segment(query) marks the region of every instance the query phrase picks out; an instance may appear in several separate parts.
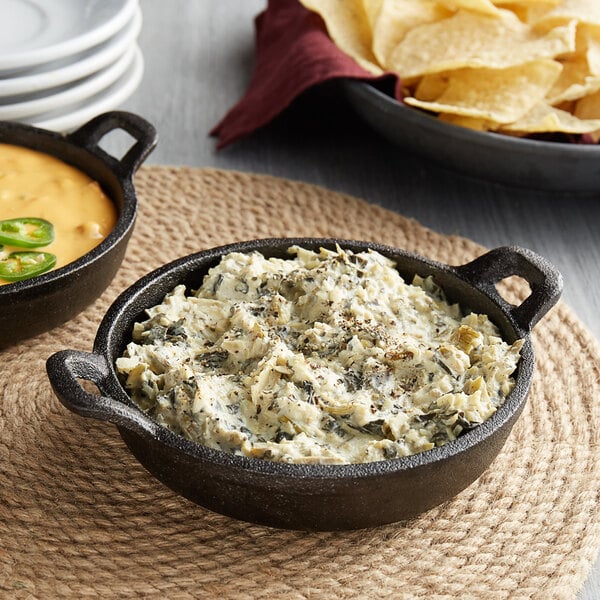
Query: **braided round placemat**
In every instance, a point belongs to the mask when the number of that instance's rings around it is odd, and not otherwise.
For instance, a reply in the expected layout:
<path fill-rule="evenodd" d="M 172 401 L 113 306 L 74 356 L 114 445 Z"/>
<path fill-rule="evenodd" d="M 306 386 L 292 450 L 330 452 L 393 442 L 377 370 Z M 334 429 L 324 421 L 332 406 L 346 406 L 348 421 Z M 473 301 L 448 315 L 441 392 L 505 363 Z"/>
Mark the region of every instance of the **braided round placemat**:
<path fill-rule="evenodd" d="M 145 167 L 135 178 L 141 205 L 139 219 L 123 265 L 109 289 L 83 313 L 66 325 L 0 353 L 0 591 L 9 598 L 155 597 L 178 598 L 418 598 L 436 599 L 575 598 L 600 547 L 599 497 L 600 479 L 600 346 L 562 302 L 534 329 L 537 369 L 527 406 L 504 448 L 487 473 L 457 497 L 410 522 L 351 532 L 313 533 L 276 530 L 216 515 L 179 497 L 150 476 L 129 453 L 114 426 L 70 414 L 54 397 L 45 374 L 45 359 L 62 348 L 90 350 L 100 319 L 117 294 L 147 271 L 177 257 L 206 248 L 243 239 L 277 236 L 332 236 L 377 241 L 418 252 L 441 261 L 460 265 L 484 251 L 467 239 L 439 235 L 406 218 L 368 203 L 314 186 L 263 176 L 204 169 Z M 519 293 L 518 283 L 512 282 L 506 293 Z"/>

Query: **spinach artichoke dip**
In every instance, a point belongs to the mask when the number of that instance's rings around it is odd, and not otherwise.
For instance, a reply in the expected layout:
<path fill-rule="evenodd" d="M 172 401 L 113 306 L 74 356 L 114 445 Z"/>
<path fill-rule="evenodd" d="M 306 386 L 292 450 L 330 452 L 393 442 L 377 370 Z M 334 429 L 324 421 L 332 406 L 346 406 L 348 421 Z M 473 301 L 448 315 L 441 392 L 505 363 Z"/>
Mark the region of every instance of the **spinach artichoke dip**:
<path fill-rule="evenodd" d="M 343 249 L 314 251 L 292 246 L 290 259 L 266 258 L 259 253 L 230 253 L 208 272 L 200 288 L 189 295 L 183 285 L 176 287 L 161 304 L 147 310 L 148 319 L 134 325 L 133 340 L 116 362 L 120 378 L 135 403 L 162 425 L 200 444 L 240 455 L 290 463 L 363 463 L 410 455 L 442 445 L 491 417 L 515 385 L 511 375 L 519 361 L 522 340 L 507 345 L 487 316 L 473 313 L 462 315 L 460 306 L 446 302 L 443 292 L 431 279 L 418 277 L 406 284 L 391 260 L 374 251 L 355 253 Z"/>

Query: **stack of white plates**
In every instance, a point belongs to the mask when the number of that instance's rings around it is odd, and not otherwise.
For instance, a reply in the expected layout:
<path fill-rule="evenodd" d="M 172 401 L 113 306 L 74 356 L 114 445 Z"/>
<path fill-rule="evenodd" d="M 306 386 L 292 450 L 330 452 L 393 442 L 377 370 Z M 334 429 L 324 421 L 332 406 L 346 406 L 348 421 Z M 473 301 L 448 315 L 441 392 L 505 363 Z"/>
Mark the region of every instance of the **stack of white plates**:
<path fill-rule="evenodd" d="M 66 132 L 74 129 L 98 114 L 116 108 L 128 98 L 138 86 L 143 72 L 143 59 L 137 43 L 142 17 L 138 0 L 0 0 L 0 120 L 17 121 L 56 131 Z"/>

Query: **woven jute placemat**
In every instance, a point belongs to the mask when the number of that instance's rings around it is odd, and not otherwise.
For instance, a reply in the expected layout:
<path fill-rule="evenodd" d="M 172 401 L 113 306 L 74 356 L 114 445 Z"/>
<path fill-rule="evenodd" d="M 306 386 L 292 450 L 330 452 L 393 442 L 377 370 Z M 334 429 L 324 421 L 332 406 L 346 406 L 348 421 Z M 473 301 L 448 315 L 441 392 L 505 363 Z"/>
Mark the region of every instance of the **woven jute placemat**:
<path fill-rule="evenodd" d="M 122 267 L 108 290 L 88 309 L 66 325 L 0 353 L 0 591 L 4 597 L 40 598 L 101 596 L 105 598 L 151 597 L 180 598 L 428 598 L 526 599 L 574 598 L 586 577 L 600 545 L 599 501 L 600 475 L 600 347 L 563 302 L 534 329 L 537 369 L 527 406 L 500 455 L 480 479 L 455 498 L 412 521 L 365 530 L 330 533 L 312 533 L 278 530 L 246 523 L 215 514 L 177 496 L 147 473 L 132 456 L 112 425 L 78 417 L 64 409 L 52 393 L 45 374 L 45 359 L 64 347 L 90 350 L 101 317 L 119 292 L 149 270 L 182 255 L 236 240 L 276 236 L 332 236 L 383 242 L 453 264 L 466 262 L 485 250 L 467 239 L 440 235 L 407 218 L 359 200 L 313 186 L 270 177 L 215 170 L 147 166 L 135 179 L 140 200 L 140 215 Z"/>

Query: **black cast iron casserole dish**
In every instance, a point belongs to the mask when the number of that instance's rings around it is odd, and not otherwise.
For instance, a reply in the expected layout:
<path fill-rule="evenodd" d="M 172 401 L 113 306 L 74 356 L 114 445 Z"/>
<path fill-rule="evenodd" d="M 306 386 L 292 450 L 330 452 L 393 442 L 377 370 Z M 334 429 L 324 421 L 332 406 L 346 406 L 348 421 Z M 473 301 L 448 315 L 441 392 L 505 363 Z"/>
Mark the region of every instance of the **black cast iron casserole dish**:
<path fill-rule="evenodd" d="M 83 172 L 99 183 L 104 191 L 115 204 L 118 212 L 117 222 L 109 235 L 94 249 L 70 264 L 30 279 L 0 286 L 0 350 L 22 340 L 53 328 L 70 319 L 99 296 L 111 281 L 120 265 L 133 228 L 137 212 L 137 200 L 132 179 L 139 166 L 155 146 L 157 135 L 153 126 L 135 114 L 119 111 L 113 111 L 98 116 L 67 136 L 18 123 L 0 122 L 0 142 L 30 148 L 59 159 Z M 121 159 L 115 159 L 99 147 L 99 143 L 106 134 L 119 129 L 128 132 L 136 142 Z"/>
<path fill-rule="evenodd" d="M 529 331 L 558 300 L 562 286 L 561 276 L 546 260 L 525 249 L 510 247 L 496 249 L 463 266 L 455 267 L 437 263 L 411 253 L 378 244 L 342 240 L 301 238 L 258 240 L 229 245 L 181 258 L 147 275 L 123 293 L 109 309 L 98 330 L 92 353 L 66 349 L 48 358 L 47 371 L 55 393 L 66 407 L 81 415 L 115 423 L 130 450 L 153 475 L 180 494 L 212 510 L 244 520 L 285 528 L 320 530 L 354 529 L 408 519 L 450 498 L 477 479 L 497 455 L 524 406 L 535 366 Z M 486 422 L 444 446 L 408 457 L 358 465 L 316 465 L 288 464 L 237 456 L 196 444 L 159 425 L 135 407 L 117 379 L 114 364 L 130 340 L 133 322 L 145 319 L 144 309 L 160 303 L 166 293 L 182 282 L 191 290 L 198 288 L 205 273 L 230 251 L 260 251 L 266 256 L 289 257 L 285 249 L 295 244 L 311 249 L 334 248 L 336 244 L 356 252 L 371 248 L 395 260 L 400 273 L 409 281 L 416 272 L 422 276 L 432 275 L 451 301 L 459 302 L 463 307 L 487 314 L 499 327 L 507 342 L 525 338 L 514 389 L 502 407 Z M 522 276 L 531 286 L 531 295 L 517 307 L 507 303 L 498 293 L 494 283 L 512 275 Z M 102 395 L 89 394 L 79 383 L 79 379 L 94 381 Z"/>

